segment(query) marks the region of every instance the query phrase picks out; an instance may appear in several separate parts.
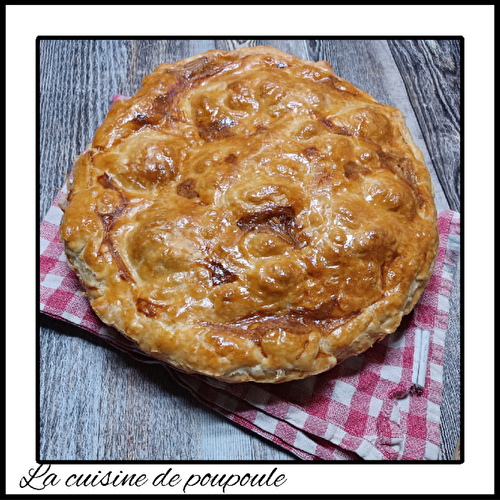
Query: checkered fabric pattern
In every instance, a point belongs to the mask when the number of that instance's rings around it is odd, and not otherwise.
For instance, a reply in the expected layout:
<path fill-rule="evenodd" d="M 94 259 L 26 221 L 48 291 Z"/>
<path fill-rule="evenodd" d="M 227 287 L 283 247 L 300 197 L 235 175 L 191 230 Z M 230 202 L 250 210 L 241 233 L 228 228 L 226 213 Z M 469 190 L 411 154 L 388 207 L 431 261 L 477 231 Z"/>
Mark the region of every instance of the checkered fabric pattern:
<path fill-rule="evenodd" d="M 440 247 L 433 276 L 414 311 L 404 319 L 399 329 L 361 355 L 350 358 L 328 372 L 301 380 L 276 385 L 251 383 L 228 384 L 202 376 L 189 375 L 164 365 L 174 379 L 193 393 L 200 401 L 238 424 L 259 434 L 306 460 L 437 460 L 441 441 L 440 426 L 440 406 L 442 397 L 444 352 L 450 297 L 455 271 L 460 255 L 460 215 L 452 210 L 439 214 Z M 64 187 L 54 201 L 40 228 L 40 312 L 76 325 L 93 333 L 142 362 L 160 363 L 137 350 L 135 346 L 115 330 L 104 325 L 93 312 L 74 274 L 67 265 L 63 245 L 59 240 L 59 228 L 62 212 L 57 203 L 65 191 Z M 431 339 L 424 391 L 417 391 L 412 384 L 412 376 L 415 334 L 417 327 L 431 331 Z"/>

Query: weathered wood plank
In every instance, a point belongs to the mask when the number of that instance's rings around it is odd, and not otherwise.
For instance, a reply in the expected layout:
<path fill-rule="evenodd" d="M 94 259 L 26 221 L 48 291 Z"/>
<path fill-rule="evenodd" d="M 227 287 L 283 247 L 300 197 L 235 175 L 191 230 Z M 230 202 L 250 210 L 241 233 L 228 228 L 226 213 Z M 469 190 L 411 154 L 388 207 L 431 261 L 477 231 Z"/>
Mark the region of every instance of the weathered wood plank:
<path fill-rule="evenodd" d="M 453 455 L 455 446 L 460 435 L 461 413 L 461 391 L 460 378 L 462 369 L 461 356 L 461 316 L 462 312 L 460 280 L 461 272 L 461 265 L 459 261 L 457 268 L 456 274 L 450 298 L 450 307 L 448 325 L 445 347 L 445 354 L 443 372 L 443 391 L 441 409 L 441 426 L 442 442 L 440 454 L 440 459 L 445 460 L 451 460 Z"/>
<path fill-rule="evenodd" d="M 449 204 L 453 210 L 460 211 L 460 174 L 461 84 L 460 80 L 461 60 L 460 40 L 393 40 L 388 43 L 405 84 L 420 127 L 424 133 L 425 141 Z"/>
<path fill-rule="evenodd" d="M 89 333 L 45 317 L 40 333 L 40 411 L 41 459 L 49 460 L 295 460 L 294 456 L 260 437 L 241 428 L 199 403 L 187 390 L 175 383 L 160 365 L 143 364 L 116 350 Z M 414 104 L 409 99 L 401 77 L 385 41 L 239 40 L 44 40 L 40 44 L 40 222 L 45 214 L 71 166 L 74 157 L 83 150 L 106 115 L 112 96 L 117 93 L 130 95 L 140 88 L 142 78 L 163 62 L 170 62 L 215 48 L 225 50 L 247 45 L 271 45 L 303 58 L 328 59 L 337 73 L 370 93 L 379 100 L 413 112 Z M 412 132 L 421 130 L 416 119 Z M 450 393 L 450 405 L 454 404 L 454 394 Z M 444 436 L 453 440 L 453 433 Z"/>
<path fill-rule="evenodd" d="M 40 455 L 43 460 L 260 460 L 296 460 L 296 457 L 262 438 L 242 429 L 196 400 L 189 391 L 178 385 L 160 365 L 139 363 L 91 334 L 72 326 L 43 316 L 40 338 L 41 365 L 40 390 Z"/>
<path fill-rule="evenodd" d="M 269 39 L 251 39 L 247 40 L 216 40 L 216 48 L 220 50 L 234 50 L 238 48 L 244 47 L 267 46 L 271 46 L 283 51 L 304 59 L 308 58 L 306 45 L 304 40 Z"/>
<path fill-rule="evenodd" d="M 461 460 L 461 439 L 459 437 L 452 459 L 457 461 Z"/>

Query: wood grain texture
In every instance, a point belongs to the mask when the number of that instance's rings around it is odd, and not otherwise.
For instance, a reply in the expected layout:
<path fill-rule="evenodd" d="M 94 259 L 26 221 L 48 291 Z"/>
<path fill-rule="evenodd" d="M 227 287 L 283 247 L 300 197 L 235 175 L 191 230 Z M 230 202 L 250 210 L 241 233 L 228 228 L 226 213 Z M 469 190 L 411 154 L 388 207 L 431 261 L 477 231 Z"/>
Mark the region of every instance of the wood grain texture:
<path fill-rule="evenodd" d="M 456 461 L 460 461 L 461 459 L 461 441 L 459 437 L 452 459 L 452 460 Z"/>
<path fill-rule="evenodd" d="M 460 169 L 461 91 L 460 78 L 461 64 L 459 40 L 397 40 L 389 42 L 389 46 L 408 91 L 409 98 L 414 109 L 428 149 L 450 206 L 453 210 L 460 211 Z"/>
<path fill-rule="evenodd" d="M 446 338 L 443 377 L 443 393 L 441 407 L 441 419 L 442 423 L 441 428 L 442 439 L 441 452 L 441 459 L 446 460 L 451 460 L 454 452 L 457 441 L 460 435 L 461 421 L 461 404 L 462 388 L 460 383 L 460 379 L 462 367 L 461 358 L 461 326 L 460 319 L 462 311 L 461 304 L 461 290 L 460 286 L 461 278 L 461 266 L 459 261 L 457 268 L 455 279 L 450 298 L 450 308 L 447 333 Z"/>
<path fill-rule="evenodd" d="M 271 460 L 296 460 L 295 456 L 259 436 L 241 428 L 198 402 L 190 392 L 176 384 L 160 365 L 139 363 L 84 330 L 42 315 L 40 334 L 40 460 Z M 131 95 L 140 88 L 142 78 L 163 62 L 171 62 L 211 49 L 229 50 L 243 46 L 271 45 L 302 58 L 329 60 L 336 73 L 371 93 L 376 99 L 399 107 L 406 115 L 415 140 L 424 152 L 436 186 L 438 210 L 449 208 L 449 193 L 442 188 L 440 179 L 444 176 L 443 185 L 456 183 L 456 171 L 434 159 L 438 156 L 426 137 L 433 129 L 419 127 L 423 93 L 411 93 L 394 53 L 410 49 L 398 41 L 397 48 L 383 40 L 197 40 L 40 40 L 39 114 L 40 120 L 40 223 L 69 171 L 75 156 L 83 151 L 104 118 L 114 94 Z M 443 458 L 450 459 L 449 448 L 454 449 L 459 424 L 446 413 L 443 423 Z M 449 408 L 457 408 L 457 394 L 445 387 L 443 398 L 448 397 Z M 423 59 L 422 66 L 432 66 L 438 74 L 447 69 L 433 60 Z M 457 370 L 448 370 L 451 385 L 457 384 Z M 455 322 L 460 313 L 459 295 L 454 299 Z M 457 350 L 452 350 L 448 363 L 457 367 Z M 435 112 L 444 114 L 443 120 L 447 120 L 448 108 L 442 106 Z M 425 54 L 432 59 L 433 54 L 429 49 Z M 443 45 L 440 52 L 447 53 Z"/>

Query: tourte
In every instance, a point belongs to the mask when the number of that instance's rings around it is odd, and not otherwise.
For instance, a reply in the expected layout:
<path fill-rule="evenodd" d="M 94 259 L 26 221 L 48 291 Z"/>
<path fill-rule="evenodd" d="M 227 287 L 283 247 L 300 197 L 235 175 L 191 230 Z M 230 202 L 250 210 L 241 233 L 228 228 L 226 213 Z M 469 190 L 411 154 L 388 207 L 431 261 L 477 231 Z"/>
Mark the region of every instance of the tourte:
<path fill-rule="evenodd" d="M 361 353 L 398 327 L 403 316 L 412 310 L 430 279 L 438 248 L 437 218 L 430 176 L 421 153 L 412 140 L 401 111 L 381 103 L 335 74 L 327 61 L 308 62 L 270 47 L 251 47 L 228 52 L 211 51 L 174 63 L 163 64 L 143 79 L 143 87 L 131 98 L 115 102 L 85 153 L 77 157 L 60 230 L 69 266 L 76 272 L 95 312 L 103 322 L 116 328 L 148 354 L 179 369 L 231 382 L 283 382 L 324 372 L 350 356 Z"/>

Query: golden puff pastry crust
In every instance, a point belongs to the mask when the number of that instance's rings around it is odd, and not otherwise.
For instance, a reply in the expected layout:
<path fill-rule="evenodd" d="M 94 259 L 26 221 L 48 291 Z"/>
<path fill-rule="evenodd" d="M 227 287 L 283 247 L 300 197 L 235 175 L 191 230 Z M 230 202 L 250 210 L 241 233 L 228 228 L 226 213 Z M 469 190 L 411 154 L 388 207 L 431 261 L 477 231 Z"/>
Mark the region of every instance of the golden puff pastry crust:
<path fill-rule="evenodd" d="M 398 327 L 403 316 L 411 311 L 431 277 L 439 243 L 432 184 L 422 154 L 413 142 L 401 111 L 375 101 L 371 96 L 334 74 L 328 62 L 308 62 L 270 47 L 252 47 L 229 52 L 211 51 L 171 64 L 166 62 L 144 78 L 142 88 L 130 99 L 115 102 L 86 152 L 77 158 L 60 232 L 70 267 L 77 273 L 93 308 L 103 322 L 116 328 L 146 353 L 185 372 L 203 374 L 229 382 L 283 382 L 324 372 L 349 356 L 359 354 Z"/>

